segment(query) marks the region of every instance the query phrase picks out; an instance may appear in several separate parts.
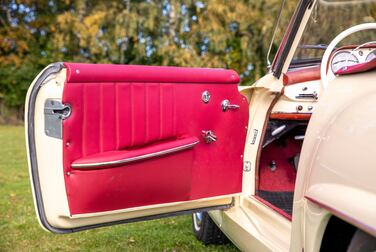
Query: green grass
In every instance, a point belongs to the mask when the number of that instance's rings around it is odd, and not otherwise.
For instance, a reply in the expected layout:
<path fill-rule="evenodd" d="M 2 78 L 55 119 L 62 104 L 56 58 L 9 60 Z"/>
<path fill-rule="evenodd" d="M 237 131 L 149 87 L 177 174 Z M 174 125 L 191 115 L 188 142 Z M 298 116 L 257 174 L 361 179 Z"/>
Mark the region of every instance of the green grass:
<path fill-rule="evenodd" d="M 225 246 L 205 246 L 196 240 L 191 231 L 191 221 L 190 216 L 183 216 L 129 224 L 107 227 L 66 235 L 55 235 L 42 230 L 37 221 L 34 209 L 28 175 L 25 150 L 24 131 L 23 127 L 5 126 L 0 126 L 0 251 L 237 251 L 233 245 L 229 244 Z"/>

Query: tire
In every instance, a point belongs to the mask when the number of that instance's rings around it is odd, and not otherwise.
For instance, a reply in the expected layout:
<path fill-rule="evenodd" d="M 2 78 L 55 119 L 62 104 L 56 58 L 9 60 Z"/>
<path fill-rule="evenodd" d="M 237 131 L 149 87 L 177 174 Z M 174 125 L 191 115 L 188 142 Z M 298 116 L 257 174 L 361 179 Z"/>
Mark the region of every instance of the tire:
<path fill-rule="evenodd" d="M 192 214 L 192 226 L 193 232 L 197 239 L 206 245 L 213 244 L 224 244 L 229 242 L 228 238 L 227 238 L 210 217 L 207 212 L 198 212 Z"/>
<path fill-rule="evenodd" d="M 374 237 L 360 230 L 357 230 L 354 235 L 347 250 L 349 252 L 361 252 L 376 251 L 376 237 Z"/>

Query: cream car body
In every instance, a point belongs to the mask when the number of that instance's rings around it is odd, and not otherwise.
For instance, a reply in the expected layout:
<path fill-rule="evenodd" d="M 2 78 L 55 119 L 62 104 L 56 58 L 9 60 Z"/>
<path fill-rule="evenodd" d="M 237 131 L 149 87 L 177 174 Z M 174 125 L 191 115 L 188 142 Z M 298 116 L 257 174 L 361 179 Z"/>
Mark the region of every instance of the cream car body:
<path fill-rule="evenodd" d="M 94 213 L 72 215 L 69 210 L 64 179 L 62 161 L 63 140 L 49 137 L 39 129 L 44 129 L 44 104 L 47 99 L 61 99 L 66 75 L 65 68 L 48 68 L 49 72 L 38 90 L 34 106 L 26 105 L 26 137 L 28 144 L 29 165 L 37 215 L 41 220 L 43 214 L 50 226 L 49 231 L 60 232 L 59 229 L 76 229 L 122 223 L 191 212 L 196 210 L 207 211 L 217 225 L 236 246 L 245 251 L 319 251 L 329 220 L 334 216 L 353 226 L 376 237 L 376 188 L 374 180 L 376 171 L 373 167 L 376 150 L 374 143 L 376 139 L 376 120 L 373 115 L 376 110 L 374 105 L 376 90 L 375 82 L 376 76 L 375 71 L 334 78 L 324 91 L 321 80 L 309 80 L 285 86 L 283 77 L 287 72 L 316 1 L 302 0 L 295 14 L 290 33 L 285 38 L 287 45 L 282 46 L 279 53 L 283 55 L 283 59 L 277 59 L 271 72 L 249 87 L 240 87 L 239 91 L 249 100 L 249 118 L 244 153 L 242 191 L 239 193 L 188 201 L 176 202 Z M 292 220 L 290 220 L 276 211 L 256 195 L 259 162 L 268 121 L 271 114 L 312 114 L 306 132 L 299 163 L 294 193 Z M 296 99 L 297 95 L 308 88 L 307 93 L 316 93 L 319 99 Z M 26 104 L 33 98 L 33 87 L 40 84 L 41 76 L 38 76 L 30 88 Z M 38 179 L 33 174 L 33 162 L 38 162 Z M 40 191 L 35 193 L 35 183 L 40 183 Z M 38 202 L 38 192 L 43 199 L 42 207 Z M 31 132 L 35 132 L 35 139 L 30 139 Z M 35 141 L 35 149 L 31 148 L 31 141 Z M 30 129 L 30 123 L 33 119 L 35 125 Z M 34 114 L 29 113 L 35 107 Z"/>

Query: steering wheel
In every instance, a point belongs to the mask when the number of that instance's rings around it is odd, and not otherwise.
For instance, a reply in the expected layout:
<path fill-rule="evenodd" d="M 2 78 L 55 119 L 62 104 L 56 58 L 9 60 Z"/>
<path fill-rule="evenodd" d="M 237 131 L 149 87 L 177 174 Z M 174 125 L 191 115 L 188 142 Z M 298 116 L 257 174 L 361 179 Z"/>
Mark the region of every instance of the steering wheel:
<path fill-rule="evenodd" d="M 321 83 L 324 91 L 327 88 L 329 83 L 327 73 L 328 66 L 330 57 L 333 50 L 334 50 L 338 43 L 353 33 L 365 30 L 376 29 L 376 23 L 366 23 L 358 25 L 357 25 L 347 29 L 336 36 L 328 46 L 325 51 L 322 59 L 320 71 L 321 79 Z"/>

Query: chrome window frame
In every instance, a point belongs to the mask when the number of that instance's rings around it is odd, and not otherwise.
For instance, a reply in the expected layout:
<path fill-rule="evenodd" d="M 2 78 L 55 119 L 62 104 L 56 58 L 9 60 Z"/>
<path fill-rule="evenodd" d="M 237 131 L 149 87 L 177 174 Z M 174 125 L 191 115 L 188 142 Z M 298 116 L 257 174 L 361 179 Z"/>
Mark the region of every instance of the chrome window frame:
<path fill-rule="evenodd" d="M 282 73 L 282 70 L 286 62 L 287 58 L 292 46 L 302 22 L 304 16 L 307 10 L 312 8 L 314 0 L 301 0 L 298 5 L 292 17 L 284 35 L 272 64 L 271 71 L 275 77 L 279 79 Z"/>

